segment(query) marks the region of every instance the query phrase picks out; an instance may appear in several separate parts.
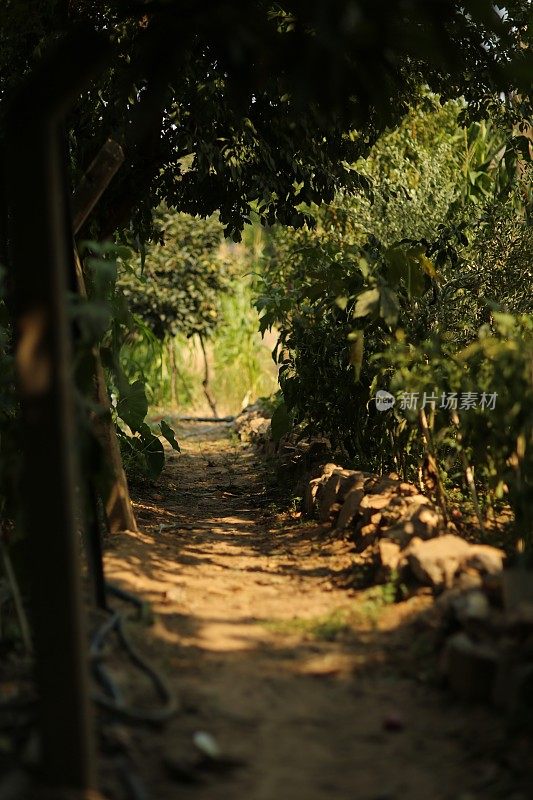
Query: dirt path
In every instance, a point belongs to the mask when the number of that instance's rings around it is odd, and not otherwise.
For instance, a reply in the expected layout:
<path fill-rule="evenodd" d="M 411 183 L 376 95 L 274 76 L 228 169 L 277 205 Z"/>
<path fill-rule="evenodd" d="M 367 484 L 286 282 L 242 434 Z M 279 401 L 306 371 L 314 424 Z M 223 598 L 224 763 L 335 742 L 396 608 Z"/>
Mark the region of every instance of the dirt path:
<path fill-rule="evenodd" d="M 143 533 L 125 533 L 113 540 L 106 559 L 109 577 L 151 601 L 158 618 L 152 627 L 137 631 L 144 652 L 166 673 L 179 699 L 181 711 L 163 732 L 140 731 L 132 734 L 127 748 L 154 800 L 180 797 L 195 800 L 353 800 L 525 800 L 532 795 L 521 789 L 524 755 L 517 744 L 510 751 L 500 724 L 484 709 L 466 710 L 426 682 L 403 674 L 404 655 L 416 671 L 416 640 L 394 631 L 412 607 L 384 614 L 376 631 L 370 624 L 375 609 L 338 586 L 352 560 L 348 544 L 328 540 L 316 526 L 297 524 L 280 527 L 269 505 L 266 468 L 252 451 L 237 443 L 223 426 L 190 425 L 181 431 L 182 455 L 171 457 L 159 492 L 136 506 Z M 192 736 L 200 730 L 211 734 L 232 762 L 217 770 L 188 772 L 187 764 L 193 756 Z M 165 759 L 179 764 L 174 779 L 162 766 Z"/>

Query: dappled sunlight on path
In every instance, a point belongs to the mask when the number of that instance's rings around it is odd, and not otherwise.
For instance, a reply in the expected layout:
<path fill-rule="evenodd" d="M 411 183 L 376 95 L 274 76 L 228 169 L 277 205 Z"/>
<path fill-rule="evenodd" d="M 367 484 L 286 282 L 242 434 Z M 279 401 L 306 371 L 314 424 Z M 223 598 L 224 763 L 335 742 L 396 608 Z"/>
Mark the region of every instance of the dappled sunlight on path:
<path fill-rule="evenodd" d="M 149 600 L 157 616 L 150 627 L 132 626 L 132 633 L 145 653 L 165 672 L 179 699 L 181 711 L 162 733 L 139 732 L 134 741 L 147 785 L 158 800 L 180 797 L 201 800 L 463 800 L 528 798 L 512 792 L 520 765 L 494 764 L 494 756 L 502 754 L 504 735 L 490 713 L 479 708 L 466 712 L 443 693 L 407 675 L 393 657 L 410 652 L 412 631 L 401 638 L 395 628 L 411 615 L 408 609 L 392 613 L 378 630 L 363 616 L 354 616 L 358 595 L 345 589 L 341 578 L 350 572 L 353 556 L 348 543 L 331 539 L 315 525 L 293 521 L 282 526 L 269 502 L 268 475 L 257 454 L 235 442 L 225 426 L 205 432 L 197 425 L 194 436 L 184 437 L 182 456 L 171 455 L 160 487 L 136 506 L 142 533 L 125 532 L 110 540 L 106 559 L 109 578 Z M 192 737 L 197 730 L 212 733 L 232 767 L 189 776 L 181 767 L 173 772 L 162 765 L 190 758 Z"/>

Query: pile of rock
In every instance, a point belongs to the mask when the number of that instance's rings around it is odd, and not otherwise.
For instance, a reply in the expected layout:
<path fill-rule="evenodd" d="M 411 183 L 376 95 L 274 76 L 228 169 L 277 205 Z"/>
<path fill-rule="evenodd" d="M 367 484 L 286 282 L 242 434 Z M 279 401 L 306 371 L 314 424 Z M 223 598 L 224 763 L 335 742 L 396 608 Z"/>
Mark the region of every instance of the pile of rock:
<path fill-rule="evenodd" d="M 381 477 L 361 471 L 344 469 L 334 464 L 326 464 L 320 475 L 309 482 L 303 502 L 304 513 L 317 515 L 320 522 L 331 523 L 336 530 L 347 532 L 359 553 L 368 553 L 379 567 L 377 578 L 387 579 L 393 571 L 401 572 L 403 578 L 430 587 L 437 592 L 455 586 L 466 587 L 472 579 L 476 587 L 484 574 L 496 575 L 502 571 L 504 552 L 493 547 L 468 543 L 458 535 L 453 523 L 445 523 L 442 513 L 429 498 L 419 492 L 413 484 L 403 481 L 394 473 Z"/>
<path fill-rule="evenodd" d="M 466 589 L 457 587 L 444 592 L 434 604 L 440 626 L 446 635 L 441 657 L 441 671 L 453 691 L 463 699 L 491 702 L 506 713 L 514 725 L 533 728 L 533 573 L 523 570 L 507 570 L 485 574 L 479 584 Z M 524 592 L 515 591 L 524 583 Z"/>
<path fill-rule="evenodd" d="M 453 523 L 445 523 L 441 511 L 412 484 L 402 481 L 394 472 L 382 478 L 362 471 L 348 470 L 332 463 L 323 467 L 319 475 L 308 482 L 303 502 L 304 511 L 352 539 L 356 550 L 369 558 L 376 568 L 376 580 L 388 580 L 393 573 L 414 592 L 419 587 L 428 587 L 436 596 L 435 603 L 427 615 L 427 621 L 440 632 L 442 674 L 454 692 L 464 699 L 489 701 L 507 712 L 512 722 L 518 725 L 533 724 L 533 572 L 504 569 L 505 553 L 498 548 L 468 542 L 459 536 Z"/>
<path fill-rule="evenodd" d="M 268 456 L 276 456 L 280 467 L 290 467 L 297 473 L 298 479 L 305 471 L 309 471 L 317 464 L 332 456 L 332 448 L 330 440 L 326 437 L 318 435 L 308 437 L 302 436 L 298 433 L 289 433 L 281 437 L 280 441 L 274 441 L 271 434 L 271 419 L 269 413 L 260 402 L 245 408 L 235 420 L 234 424 L 237 433 L 241 441 L 252 443 Z M 299 488 L 295 485 L 295 491 Z"/>
<path fill-rule="evenodd" d="M 258 403 L 248 406 L 237 416 L 234 423 L 236 432 L 242 441 L 257 444 L 262 443 L 268 439 L 270 434 L 270 426 L 271 422 L 270 417 L 264 408 Z"/>

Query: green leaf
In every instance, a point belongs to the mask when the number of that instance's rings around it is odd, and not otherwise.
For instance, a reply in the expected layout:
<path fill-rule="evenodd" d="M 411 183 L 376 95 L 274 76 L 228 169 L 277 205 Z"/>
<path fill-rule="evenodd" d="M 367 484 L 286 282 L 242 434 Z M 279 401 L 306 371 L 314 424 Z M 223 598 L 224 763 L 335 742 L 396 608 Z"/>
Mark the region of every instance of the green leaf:
<path fill-rule="evenodd" d="M 273 414 L 271 421 L 271 427 L 272 437 L 276 443 L 280 441 L 281 437 L 287 433 L 292 429 L 292 419 L 284 402 L 282 402 L 276 409 Z"/>
<path fill-rule="evenodd" d="M 133 437 L 132 442 L 137 451 L 139 452 L 145 465 L 146 473 L 149 477 L 154 479 L 159 477 L 164 466 L 165 460 L 164 449 L 162 444 L 158 437 L 154 435 L 146 424 L 141 424 L 139 432 L 139 436 Z"/>
<path fill-rule="evenodd" d="M 134 431 L 139 431 L 148 412 L 148 402 L 146 397 L 145 386 L 141 380 L 137 380 L 123 391 L 117 405 L 117 412 L 120 418 Z"/>
<path fill-rule="evenodd" d="M 396 292 L 395 292 L 388 287 L 382 287 L 380 301 L 380 315 L 391 328 L 397 323 L 400 309 Z"/>
<path fill-rule="evenodd" d="M 424 274 L 427 273 L 431 277 L 435 277 L 435 270 L 432 263 L 425 254 L 423 247 L 419 246 L 412 247 L 407 250 L 398 245 L 392 245 L 386 252 L 386 257 L 388 268 L 388 279 L 392 286 L 396 287 L 402 279 L 410 296 L 420 297 L 424 291 Z"/>
<path fill-rule="evenodd" d="M 107 297 L 114 287 L 117 279 L 117 265 L 115 260 L 107 260 L 100 258 L 91 257 L 86 259 L 86 265 L 91 274 L 91 279 L 93 294 L 100 299 Z"/>
<path fill-rule="evenodd" d="M 175 437 L 174 431 L 168 424 L 165 420 L 161 420 L 160 424 L 160 428 L 161 434 L 165 439 L 172 447 L 172 448 L 178 452 L 182 452 L 178 442 Z"/>
<path fill-rule="evenodd" d="M 358 295 L 355 308 L 353 314 L 356 318 L 365 316 L 368 314 L 373 312 L 377 309 L 380 298 L 380 293 L 379 289 L 375 288 L 373 289 L 367 290 Z"/>
<path fill-rule="evenodd" d="M 368 278 L 370 271 L 369 263 L 366 258 L 360 257 L 357 262 L 358 268 L 364 278 Z"/>
<path fill-rule="evenodd" d="M 79 327 L 83 341 L 90 344 L 96 344 L 104 335 L 111 325 L 112 319 L 112 309 L 109 303 L 104 301 L 90 300 L 81 299 L 76 302 L 72 310 L 72 314 L 76 321 Z"/>
<path fill-rule="evenodd" d="M 349 364 L 354 367 L 355 381 L 359 381 L 363 361 L 364 345 L 364 332 L 360 330 L 351 332 L 350 337 L 351 342 L 349 354 Z"/>

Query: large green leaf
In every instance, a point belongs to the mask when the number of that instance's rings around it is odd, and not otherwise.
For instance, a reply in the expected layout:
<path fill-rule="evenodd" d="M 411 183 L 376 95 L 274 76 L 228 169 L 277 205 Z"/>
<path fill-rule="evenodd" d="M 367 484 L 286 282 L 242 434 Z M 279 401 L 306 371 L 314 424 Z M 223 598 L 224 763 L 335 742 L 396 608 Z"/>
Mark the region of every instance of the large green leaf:
<path fill-rule="evenodd" d="M 292 419 L 284 402 L 282 402 L 276 409 L 273 414 L 271 421 L 271 427 L 272 437 L 275 442 L 279 442 L 282 436 L 289 432 L 292 427 Z"/>
<path fill-rule="evenodd" d="M 139 435 L 133 438 L 132 441 L 135 447 L 141 454 L 146 467 L 146 474 L 150 477 L 155 479 L 159 476 L 164 466 L 165 461 L 164 448 L 159 438 L 153 434 L 148 425 L 144 424 L 140 425 Z"/>
<path fill-rule="evenodd" d="M 175 433 L 165 420 L 161 420 L 160 424 L 160 428 L 161 434 L 174 450 L 181 453 L 181 449 L 179 444 L 175 437 Z"/>
<path fill-rule="evenodd" d="M 400 309 L 396 292 L 385 286 L 381 288 L 380 301 L 380 315 L 391 328 L 397 323 Z"/>
<path fill-rule="evenodd" d="M 121 394 L 117 407 L 117 412 L 121 419 L 134 431 L 140 430 L 148 411 L 148 402 L 146 397 L 145 386 L 142 381 L 137 380 L 126 388 L 126 386 Z"/>
<path fill-rule="evenodd" d="M 363 317 L 373 312 L 377 309 L 380 298 L 380 293 L 379 289 L 376 288 L 367 290 L 358 295 L 355 308 L 353 314 L 355 318 Z"/>
<path fill-rule="evenodd" d="M 388 270 L 388 278 L 390 283 L 395 287 L 403 280 L 407 289 L 409 296 L 420 297 L 424 291 L 424 275 L 426 271 L 425 266 L 429 269 L 429 265 L 433 266 L 425 254 L 422 248 L 413 247 L 406 250 L 401 246 L 397 245 L 388 248 L 386 255 Z"/>

